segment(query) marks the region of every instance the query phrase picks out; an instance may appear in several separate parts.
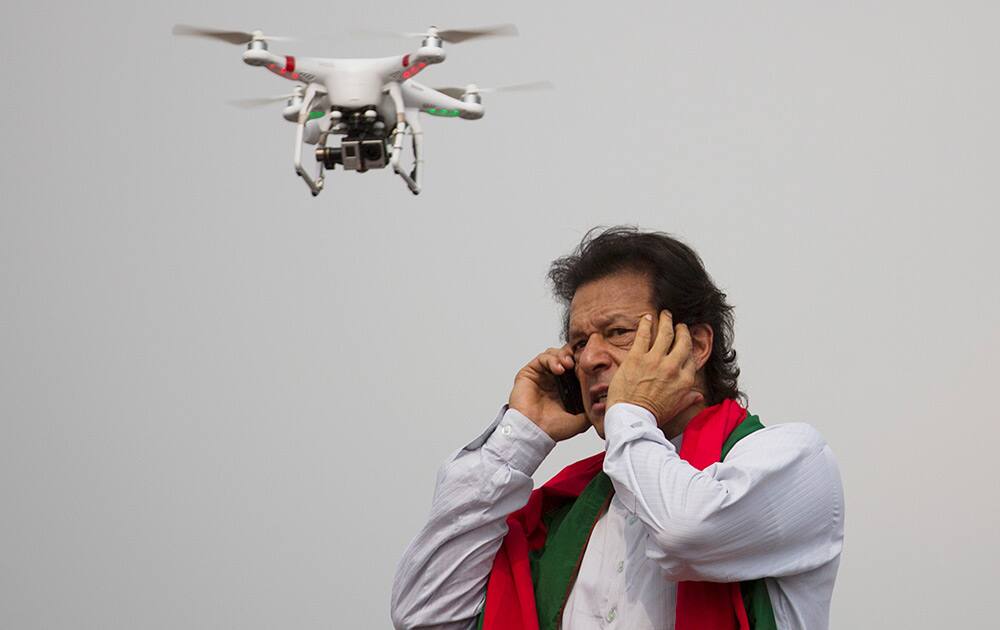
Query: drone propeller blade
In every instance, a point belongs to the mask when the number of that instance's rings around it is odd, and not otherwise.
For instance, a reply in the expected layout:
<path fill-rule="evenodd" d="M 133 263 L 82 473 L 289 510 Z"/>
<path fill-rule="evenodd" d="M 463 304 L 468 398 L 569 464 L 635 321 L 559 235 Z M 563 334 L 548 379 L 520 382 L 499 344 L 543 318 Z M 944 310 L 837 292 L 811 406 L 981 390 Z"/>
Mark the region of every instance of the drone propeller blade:
<path fill-rule="evenodd" d="M 537 81 L 496 87 L 479 88 L 478 91 L 482 93 L 501 92 L 530 91 L 536 91 L 541 90 L 554 89 L 554 84 L 550 81 Z"/>
<path fill-rule="evenodd" d="M 252 32 L 232 31 L 207 28 L 183 24 L 176 24 L 172 30 L 173 34 L 179 36 L 193 36 L 219 40 L 228 43 L 237 45 L 246 44 L 254 40 L 285 41 L 293 41 L 293 38 L 286 37 L 265 35 L 259 31 Z"/>
<path fill-rule="evenodd" d="M 283 95 L 272 97 L 256 98 L 231 100 L 227 102 L 236 107 L 247 109 L 261 107 L 282 101 L 285 101 L 297 95 L 297 93 L 291 93 Z"/>
<path fill-rule="evenodd" d="M 454 44 L 478 38 L 502 36 L 518 36 L 518 28 L 513 24 L 501 24 L 493 26 L 469 29 L 451 29 L 439 30 L 437 34 L 439 38 L 446 42 Z"/>
<path fill-rule="evenodd" d="M 457 99 L 462 97 L 465 93 L 465 88 L 453 87 L 438 87 L 434 89 L 453 98 Z"/>
<path fill-rule="evenodd" d="M 423 37 L 427 33 L 403 32 L 385 31 L 361 29 L 355 29 L 348 31 L 350 35 L 367 39 L 380 38 L 408 38 Z"/>
<path fill-rule="evenodd" d="M 454 98 L 460 98 L 466 93 L 483 93 L 504 92 L 527 91 L 534 91 L 554 88 L 554 84 L 549 81 L 536 81 L 534 82 L 522 83 L 496 87 L 489 87 L 481 88 L 471 85 L 464 88 L 456 87 L 447 87 L 433 88 L 438 91 Z"/>
<path fill-rule="evenodd" d="M 445 42 L 455 44 L 478 38 L 502 36 L 518 36 L 518 28 L 513 24 L 501 24 L 492 26 L 466 29 L 438 29 L 432 26 L 430 31 L 420 32 L 393 32 L 366 30 L 355 30 L 350 32 L 354 35 L 369 38 L 409 38 L 426 37 L 432 34 Z"/>

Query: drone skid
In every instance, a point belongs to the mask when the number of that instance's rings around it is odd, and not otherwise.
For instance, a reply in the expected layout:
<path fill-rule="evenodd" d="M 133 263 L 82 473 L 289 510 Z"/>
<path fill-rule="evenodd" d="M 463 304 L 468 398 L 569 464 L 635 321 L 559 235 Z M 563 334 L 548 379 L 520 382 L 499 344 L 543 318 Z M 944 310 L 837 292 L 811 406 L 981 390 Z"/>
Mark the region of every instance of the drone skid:
<path fill-rule="evenodd" d="M 401 177 L 414 195 L 419 194 L 421 189 L 422 160 L 420 157 L 422 134 L 418 119 L 414 116 L 412 124 L 407 124 L 404 132 L 396 131 L 390 163 L 395 173 Z M 412 137 L 414 156 L 414 165 L 410 173 L 406 172 L 399 162 L 402 151 L 404 137 L 405 133 L 410 133 Z"/>
<path fill-rule="evenodd" d="M 305 144 L 305 126 L 309 119 L 309 114 L 314 104 L 320 97 L 316 83 L 308 86 L 302 102 L 296 126 L 296 143 L 294 157 L 294 165 L 295 171 L 306 183 L 314 197 L 319 195 L 323 188 L 325 179 L 324 164 L 317 162 L 317 177 L 311 177 L 303 165 L 302 160 L 303 148 Z M 320 144 L 325 144 L 326 134 L 321 136 Z"/>
<path fill-rule="evenodd" d="M 413 108 L 407 109 L 399 82 L 388 83 L 386 90 L 393 102 L 397 112 L 397 125 L 394 133 L 392 154 L 390 159 L 390 163 L 395 173 L 401 177 L 414 195 L 420 194 L 421 159 L 422 130 L 420 126 L 418 110 Z M 413 138 L 414 166 L 412 172 L 408 174 L 400 165 L 400 159 L 403 149 L 403 140 L 407 132 L 411 133 Z"/>

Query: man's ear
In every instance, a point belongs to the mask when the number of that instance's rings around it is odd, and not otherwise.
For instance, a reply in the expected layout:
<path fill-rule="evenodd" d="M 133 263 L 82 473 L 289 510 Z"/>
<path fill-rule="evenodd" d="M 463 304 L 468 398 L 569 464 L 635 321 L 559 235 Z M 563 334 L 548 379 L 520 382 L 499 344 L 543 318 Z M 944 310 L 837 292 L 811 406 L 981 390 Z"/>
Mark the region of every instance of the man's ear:
<path fill-rule="evenodd" d="M 708 361 L 712 352 L 714 337 L 714 332 L 710 324 L 693 324 L 689 328 L 692 338 L 693 352 L 696 362 L 696 369 L 700 371 Z"/>

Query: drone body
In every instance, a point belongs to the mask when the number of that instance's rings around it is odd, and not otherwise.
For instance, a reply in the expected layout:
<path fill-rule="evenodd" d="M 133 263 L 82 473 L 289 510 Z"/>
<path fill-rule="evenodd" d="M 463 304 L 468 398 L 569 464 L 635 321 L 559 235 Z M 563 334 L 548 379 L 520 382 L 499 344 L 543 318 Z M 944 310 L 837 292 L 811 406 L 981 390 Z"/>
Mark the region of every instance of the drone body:
<path fill-rule="evenodd" d="M 429 66 L 443 62 L 446 58 L 443 41 L 455 43 L 478 37 L 517 34 L 512 25 L 466 30 L 439 30 L 433 26 L 423 35 L 420 47 L 413 53 L 372 59 L 307 58 L 273 54 L 269 49 L 267 41 L 280 38 L 266 36 L 259 31 L 249 33 L 213 30 L 180 25 L 174 27 L 174 34 L 203 36 L 236 44 L 247 44 L 242 59 L 249 66 L 261 67 L 296 84 L 293 93 L 279 97 L 244 102 L 251 106 L 288 99 L 282 116 L 296 125 L 294 164 L 296 173 L 304 179 L 314 197 L 323 190 L 326 172 L 340 165 L 345 170 L 364 172 L 389 166 L 401 177 L 414 195 L 421 191 L 423 133 L 419 118 L 420 112 L 436 116 L 479 119 L 484 113 L 480 92 L 491 91 L 475 87 L 434 89 L 418 83 L 412 78 Z M 303 145 L 313 145 L 316 162 L 315 174 L 310 174 L 303 163 Z M 408 170 L 400 163 L 406 135 L 410 135 L 413 154 L 412 168 Z M 549 86 L 542 82 L 499 89 L 527 89 Z M 340 146 L 331 146 L 330 141 L 340 137 Z"/>

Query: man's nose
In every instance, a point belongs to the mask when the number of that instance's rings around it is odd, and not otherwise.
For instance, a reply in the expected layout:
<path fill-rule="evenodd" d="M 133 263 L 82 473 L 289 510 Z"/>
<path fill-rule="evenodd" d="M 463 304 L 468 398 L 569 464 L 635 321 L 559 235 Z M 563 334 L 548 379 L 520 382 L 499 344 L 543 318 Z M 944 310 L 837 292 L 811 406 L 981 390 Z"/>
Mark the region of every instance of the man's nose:
<path fill-rule="evenodd" d="M 581 352 L 578 361 L 580 368 L 589 373 L 593 373 L 602 369 L 606 369 L 612 365 L 612 358 L 607 348 L 604 339 L 597 333 L 591 335 Z"/>

